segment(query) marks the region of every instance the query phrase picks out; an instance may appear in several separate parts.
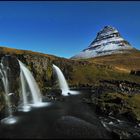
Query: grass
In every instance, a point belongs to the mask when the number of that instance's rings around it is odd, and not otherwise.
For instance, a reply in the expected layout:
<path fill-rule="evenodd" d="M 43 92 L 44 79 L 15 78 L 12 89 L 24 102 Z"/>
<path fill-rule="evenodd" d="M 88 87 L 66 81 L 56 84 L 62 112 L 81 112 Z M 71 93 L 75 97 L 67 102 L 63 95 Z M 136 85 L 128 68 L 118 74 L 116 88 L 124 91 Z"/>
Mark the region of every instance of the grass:
<path fill-rule="evenodd" d="M 93 64 L 91 65 L 86 65 L 85 67 L 78 65 L 80 66 L 73 66 L 74 70 L 71 76 L 72 78 L 72 82 L 76 84 L 77 83 L 85 84 L 83 83 L 91 84 L 91 85 L 96 82 L 99 82 L 101 80 L 112 80 L 110 79 L 117 80 L 127 80 L 127 81 L 140 83 L 140 78 L 138 76 L 130 75 L 130 74 L 125 72 L 119 71 L 113 68 L 109 68 L 100 66 L 97 67 L 97 66 Z"/>
<path fill-rule="evenodd" d="M 109 65 L 111 65 L 118 69 L 119 68 L 123 70 L 126 70 L 127 73 L 127 71 L 129 72 L 133 69 L 140 69 L 140 51 L 136 50 L 131 50 L 130 53 L 120 54 L 116 54 L 105 56 L 98 57 L 94 58 L 88 59 L 88 61 L 96 63 L 104 64 Z"/>
<path fill-rule="evenodd" d="M 128 103 L 130 104 L 133 111 L 139 121 L 140 121 L 140 95 L 138 94 L 133 95 L 131 98 L 128 98 Z"/>

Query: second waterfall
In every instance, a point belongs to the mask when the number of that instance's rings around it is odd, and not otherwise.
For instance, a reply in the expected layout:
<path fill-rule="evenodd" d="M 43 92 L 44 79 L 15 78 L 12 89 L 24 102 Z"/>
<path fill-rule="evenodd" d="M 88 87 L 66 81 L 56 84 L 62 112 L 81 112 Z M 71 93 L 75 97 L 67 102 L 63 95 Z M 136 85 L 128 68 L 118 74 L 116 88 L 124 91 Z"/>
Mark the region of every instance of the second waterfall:
<path fill-rule="evenodd" d="M 62 91 L 62 95 L 64 96 L 68 96 L 68 94 L 74 94 L 75 95 L 80 93 L 76 91 L 71 91 L 69 88 L 68 84 L 61 70 L 60 69 L 60 68 L 53 64 L 53 68 L 55 71 L 57 75 L 60 88 Z"/>

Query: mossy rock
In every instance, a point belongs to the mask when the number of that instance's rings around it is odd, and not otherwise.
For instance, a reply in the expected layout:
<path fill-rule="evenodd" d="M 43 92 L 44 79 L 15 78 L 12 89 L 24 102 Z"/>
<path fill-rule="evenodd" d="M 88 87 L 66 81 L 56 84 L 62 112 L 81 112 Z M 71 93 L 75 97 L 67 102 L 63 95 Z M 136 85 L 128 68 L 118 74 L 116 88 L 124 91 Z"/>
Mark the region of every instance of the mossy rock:
<path fill-rule="evenodd" d="M 97 112 L 102 113 L 104 113 L 108 115 L 110 113 L 114 115 L 114 116 L 118 115 L 122 115 L 126 117 L 131 121 L 140 121 L 140 94 L 129 95 L 124 93 L 123 94 L 121 93 L 104 93 L 106 94 L 102 94 L 98 97 L 93 96 L 92 98 L 94 98 L 91 100 L 94 105 L 96 105 L 97 111 Z"/>

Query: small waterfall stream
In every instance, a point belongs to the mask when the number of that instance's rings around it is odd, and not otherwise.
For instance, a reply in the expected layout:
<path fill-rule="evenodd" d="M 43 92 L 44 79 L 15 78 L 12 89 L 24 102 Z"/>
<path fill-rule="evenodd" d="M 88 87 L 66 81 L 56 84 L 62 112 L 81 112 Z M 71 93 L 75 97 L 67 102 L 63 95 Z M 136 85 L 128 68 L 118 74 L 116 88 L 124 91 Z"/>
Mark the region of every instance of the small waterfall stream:
<path fill-rule="evenodd" d="M 60 88 L 62 90 L 62 94 L 63 96 L 67 96 L 70 94 L 68 93 L 73 94 L 75 95 L 80 93 L 79 92 L 73 91 L 70 90 L 67 82 L 61 70 L 60 69 L 60 68 L 53 64 L 53 68 L 55 71 L 57 75 Z"/>
<path fill-rule="evenodd" d="M 21 69 L 20 74 L 20 79 L 21 85 L 22 99 L 22 103 L 23 101 L 22 106 L 19 106 L 19 111 L 22 111 L 27 112 L 31 110 L 31 106 L 30 108 L 28 100 L 27 96 L 28 98 L 27 93 L 25 79 L 25 77 L 23 72 Z"/>
<path fill-rule="evenodd" d="M 12 111 L 10 97 L 10 96 L 13 94 L 9 92 L 9 88 L 8 75 L 8 71 L 10 71 L 10 68 L 6 66 L 5 68 L 4 66 L 1 62 L 0 65 L 0 72 L 3 85 L 4 89 L 4 94 L 3 94 L 7 107 L 7 114 L 9 116 L 1 120 L 1 123 L 10 124 L 12 124 L 16 122 L 16 118 L 13 116 L 13 112 Z"/>

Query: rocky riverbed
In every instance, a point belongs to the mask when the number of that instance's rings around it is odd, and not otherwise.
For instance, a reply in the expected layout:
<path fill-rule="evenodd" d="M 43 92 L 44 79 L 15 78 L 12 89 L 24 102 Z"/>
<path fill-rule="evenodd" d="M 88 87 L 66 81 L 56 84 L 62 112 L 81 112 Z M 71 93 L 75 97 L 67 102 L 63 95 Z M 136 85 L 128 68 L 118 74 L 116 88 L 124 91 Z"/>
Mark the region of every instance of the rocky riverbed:
<path fill-rule="evenodd" d="M 93 98 L 94 93 L 90 90 L 82 90 L 79 95 L 72 95 L 65 97 L 60 96 L 60 95 L 55 98 L 57 99 L 47 97 L 43 99 L 50 101 L 50 105 L 42 108 L 34 108 L 29 112 L 15 112 L 14 114 L 17 118 L 17 123 L 10 125 L 6 125 L 0 124 L 0 138 L 56 138 L 80 138 L 107 139 L 120 138 L 118 139 L 127 138 L 140 138 L 140 128 L 138 123 L 130 120 L 124 116 L 119 115 L 114 117 L 113 114 L 105 114 L 98 111 L 96 104 L 91 103 L 87 102 L 91 97 Z"/>

